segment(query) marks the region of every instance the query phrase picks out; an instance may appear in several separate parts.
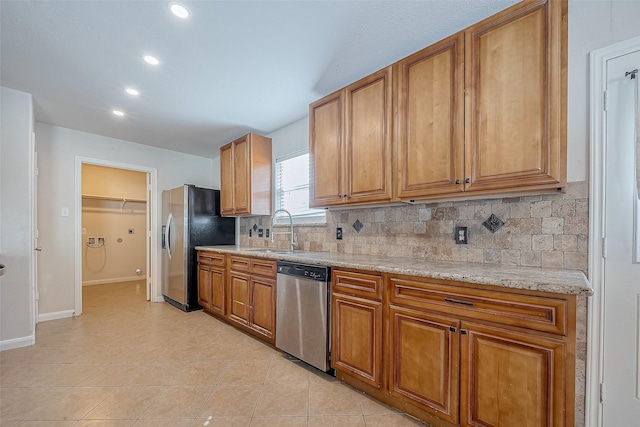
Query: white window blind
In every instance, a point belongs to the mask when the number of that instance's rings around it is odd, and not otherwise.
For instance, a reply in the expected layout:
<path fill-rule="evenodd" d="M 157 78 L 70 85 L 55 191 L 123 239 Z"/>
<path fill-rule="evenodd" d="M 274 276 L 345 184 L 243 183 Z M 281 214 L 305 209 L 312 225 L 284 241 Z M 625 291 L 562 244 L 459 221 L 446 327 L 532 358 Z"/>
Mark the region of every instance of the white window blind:
<path fill-rule="evenodd" d="M 313 209 L 309 207 L 309 153 L 298 153 L 285 157 L 276 160 L 276 192 L 275 209 L 287 209 L 298 222 L 325 222 L 325 211 L 322 209 Z M 277 223 L 282 223 L 282 218 L 279 214 L 277 218 Z"/>

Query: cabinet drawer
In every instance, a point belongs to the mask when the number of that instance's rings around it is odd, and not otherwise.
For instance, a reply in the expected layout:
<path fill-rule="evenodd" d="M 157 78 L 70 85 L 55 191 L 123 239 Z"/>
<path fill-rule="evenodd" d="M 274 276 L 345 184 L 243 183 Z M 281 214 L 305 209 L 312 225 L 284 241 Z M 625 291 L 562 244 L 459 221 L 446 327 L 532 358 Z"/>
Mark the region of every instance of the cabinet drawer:
<path fill-rule="evenodd" d="M 381 275 L 370 274 L 358 272 L 338 270 L 334 269 L 332 275 L 333 291 L 362 296 L 381 300 L 383 280 Z"/>
<path fill-rule="evenodd" d="M 198 263 L 199 263 L 211 266 L 215 266 L 224 268 L 225 264 L 225 255 L 215 253 L 199 251 L 198 254 Z"/>
<path fill-rule="evenodd" d="M 229 269 L 233 270 L 245 272 L 250 272 L 250 265 L 251 259 L 249 258 L 233 256 L 229 256 Z"/>
<path fill-rule="evenodd" d="M 276 274 L 276 262 L 271 260 L 257 259 L 250 259 L 251 267 L 251 273 L 275 278 Z"/>
<path fill-rule="evenodd" d="M 568 301 L 561 297 L 536 296 L 486 290 L 466 288 L 448 284 L 394 277 L 389 277 L 390 293 L 390 303 L 426 308 L 457 315 L 546 332 L 563 335 L 567 334 L 568 324 Z"/>

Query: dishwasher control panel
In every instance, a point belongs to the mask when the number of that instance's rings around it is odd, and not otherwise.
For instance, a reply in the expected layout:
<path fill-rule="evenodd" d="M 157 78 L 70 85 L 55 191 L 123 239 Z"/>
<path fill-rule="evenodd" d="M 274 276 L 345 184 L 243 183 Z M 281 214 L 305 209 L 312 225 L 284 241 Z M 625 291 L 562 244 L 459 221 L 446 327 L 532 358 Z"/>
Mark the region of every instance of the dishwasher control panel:
<path fill-rule="evenodd" d="M 277 264 L 277 272 L 281 274 L 304 277 L 321 282 L 330 282 L 330 267 L 324 266 L 304 264 L 286 261 L 279 261 Z"/>

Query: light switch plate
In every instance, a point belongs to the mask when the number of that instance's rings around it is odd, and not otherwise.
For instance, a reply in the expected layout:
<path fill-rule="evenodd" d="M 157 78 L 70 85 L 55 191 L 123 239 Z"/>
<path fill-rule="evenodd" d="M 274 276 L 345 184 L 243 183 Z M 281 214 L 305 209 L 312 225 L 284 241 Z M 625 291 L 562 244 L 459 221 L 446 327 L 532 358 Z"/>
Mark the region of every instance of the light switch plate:
<path fill-rule="evenodd" d="M 69 215 L 69 208 L 67 207 L 62 207 L 61 210 L 61 216 L 64 217 L 68 217 Z"/>

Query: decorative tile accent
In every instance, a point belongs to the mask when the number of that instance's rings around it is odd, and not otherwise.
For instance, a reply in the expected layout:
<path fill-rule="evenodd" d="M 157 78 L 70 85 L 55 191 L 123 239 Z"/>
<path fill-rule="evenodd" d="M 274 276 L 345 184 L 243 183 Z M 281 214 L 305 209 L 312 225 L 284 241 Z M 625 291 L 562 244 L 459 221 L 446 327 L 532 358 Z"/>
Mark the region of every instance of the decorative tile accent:
<path fill-rule="evenodd" d="M 502 226 L 506 223 L 492 213 L 482 224 L 483 225 L 493 234 L 494 233 L 502 227 Z"/>
<path fill-rule="evenodd" d="M 355 229 L 358 234 L 364 226 L 364 225 L 359 219 L 355 219 L 357 220 L 353 223 L 353 228 Z"/>
<path fill-rule="evenodd" d="M 253 231 L 255 231 L 259 228 L 258 227 L 255 223 L 252 228 L 253 228 Z"/>

